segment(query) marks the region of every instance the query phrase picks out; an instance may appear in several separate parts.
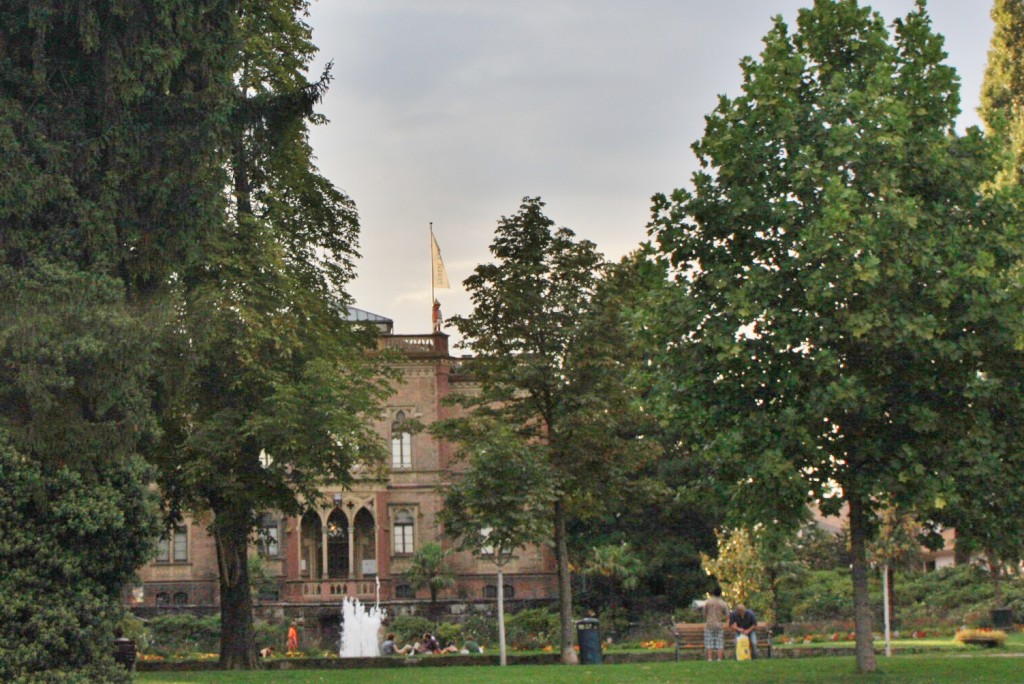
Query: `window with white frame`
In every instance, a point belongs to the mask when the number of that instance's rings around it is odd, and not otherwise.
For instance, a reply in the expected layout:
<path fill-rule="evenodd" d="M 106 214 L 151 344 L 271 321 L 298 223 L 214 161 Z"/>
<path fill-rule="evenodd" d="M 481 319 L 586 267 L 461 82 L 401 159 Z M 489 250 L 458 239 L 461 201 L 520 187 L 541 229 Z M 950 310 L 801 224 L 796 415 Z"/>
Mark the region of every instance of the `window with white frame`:
<path fill-rule="evenodd" d="M 188 542 L 187 527 L 183 526 L 177 526 L 159 539 L 157 545 L 157 562 L 167 563 L 174 562 L 188 562 Z"/>
<path fill-rule="evenodd" d="M 406 509 L 401 509 L 394 512 L 393 535 L 393 552 L 396 554 L 411 554 L 414 550 L 414 518 L 411 512 Z"/>
<path fill-rule="evenodd" d="M 405 412 L 400 410 L 395 415 L 391 428 L 392 469 L 411 469 L 411 432 L 408 426 Z"/>

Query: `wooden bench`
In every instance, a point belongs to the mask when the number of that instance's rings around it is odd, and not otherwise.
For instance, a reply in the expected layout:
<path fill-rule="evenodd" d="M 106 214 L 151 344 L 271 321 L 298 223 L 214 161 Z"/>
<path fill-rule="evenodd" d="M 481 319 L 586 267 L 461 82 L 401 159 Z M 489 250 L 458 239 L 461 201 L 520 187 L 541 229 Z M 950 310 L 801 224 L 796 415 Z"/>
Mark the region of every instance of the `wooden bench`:
<path fill-rule="evenodd" d="M 675 642 L 675 660 L 680 661 L 681 650 L 704 650 L 704 623 L 676 623 L 671 629 Z M 772 631 L 766 623 L 758 623 L 755 632 L 757 639 L 757 650 L 760 657 L 772 658 Z M 734 644 L 734 637 L 726 626 L 725 631 L 725 638 L 726 644 Z"/>

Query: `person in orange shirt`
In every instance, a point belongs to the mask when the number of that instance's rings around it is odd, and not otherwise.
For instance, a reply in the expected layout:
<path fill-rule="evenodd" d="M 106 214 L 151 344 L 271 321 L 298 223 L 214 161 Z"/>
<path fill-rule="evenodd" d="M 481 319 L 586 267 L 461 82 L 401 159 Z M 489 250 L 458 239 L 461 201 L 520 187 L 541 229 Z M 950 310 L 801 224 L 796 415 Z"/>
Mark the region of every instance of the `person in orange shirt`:
<path fill-rule="evenodd" d="M 287 653 L 293 653 L 297 652 L 299 648 L 299 644 L 297 628 L 295 623 L 292 623 L 289 628 L 287 636 Z"/>

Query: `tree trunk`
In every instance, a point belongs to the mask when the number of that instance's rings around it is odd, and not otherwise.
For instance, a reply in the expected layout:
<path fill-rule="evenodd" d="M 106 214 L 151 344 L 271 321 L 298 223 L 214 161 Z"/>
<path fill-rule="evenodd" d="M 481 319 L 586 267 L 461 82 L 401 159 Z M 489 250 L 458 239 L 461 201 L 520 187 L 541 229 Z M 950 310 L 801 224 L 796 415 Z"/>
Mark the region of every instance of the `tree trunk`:
<path fill-rule="evenodd" d="M 954 564 L 957 566 L 962 566 L 970 564 L 972 549 L 972 545 L 968 536 L 958 529 L 955 533 L 954 548 Z"/>
<path fill-rule="evenodd" d="M 992 551 L 987 551 L 987 557 L 989 572 L 993 586 L 995 608 L 1002 608 L 1005 606 L 1001 583 L 1001 568 L 997 558 Z"/>
<path fill-rule="evenodd" d="M 560 610 L 561 645 L 561 662 L 565 664 L 578 664 L 579 660 L 576 652 L 573 647 L 574 641 L 572 611 L 571 580 L 569 570 L 565 513 L 563 500 L 559 499 L 554 505 L 555 525 L 555 545 L 559 592 Z"/>
<path fill-rule="evenodd" d="M 248 569 L 248 540 L 250 531 L 247 517 L 239 514 L 216 513 L 214 532 L 218 558 L 221 611 L 220 669 L 237 670 L 254 669 L 257 665 L 253 623 L 251 590 Z"/>
<path fill-rule="evenodd" d="M 886 573 L 887 587 L 888 613 L 888 618 L 891 624 L 895 621 L 895 593 L 894 589 L 895 579 L 895 566 L 891 563 L 887 563 L 883 569 Z"/>
<path fill-rule="evenodd" d="M 779 589 L 780 579 L 778 573 L 774 570 L 769 570 L 769 584 L 771 596 L 771 624 L 774 625 L 780 623 L 779 610 L 780 601 L 779 596 Z"/>
<path fill-rule="evenodd" d="M 868 591 L 868 567 L 866 551 L 867 520 L 862 501 L 857 495 L 848 495 L 850 526 L 850 543 L 854 602 L 857 670 L 862 673 L 875 672 L 876 662 L 873 646 L 872 623 L 872 615 Z"/>
<path fill-rule="evenodd" d="M 499 653 L 499 663 L 502 667 L 507 665 L 506 637 L 504 612 L 504 585 L 503 570 L 501 566 L 498 566 L 497 575 L 497 601 L 498 623 Z"/>

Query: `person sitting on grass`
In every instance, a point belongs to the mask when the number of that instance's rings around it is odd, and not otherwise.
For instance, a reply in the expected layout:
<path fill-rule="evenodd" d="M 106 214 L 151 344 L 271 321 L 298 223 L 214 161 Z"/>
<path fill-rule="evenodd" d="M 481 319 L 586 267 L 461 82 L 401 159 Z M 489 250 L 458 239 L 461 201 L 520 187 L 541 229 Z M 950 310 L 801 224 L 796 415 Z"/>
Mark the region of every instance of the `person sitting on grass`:
<path fill-rule="evenodd" d="M 434 636 L 429 633 L 424 633 L 423 637 L 423 641 L 415 644 L 414 649 L 416 652 L 424 654 L 433 654 L 438 655 L 446 653 L 454 653 L 458 652 L 458 648 L 452 644 L 442 648 L 438 640 Z"/>
<path fill-rule="evenodd" d="M 428 632 L 423 634 L 422 641 L 414 644 L 414 648 L 417 653 L 426 654 L 436 654 L 440 652 L 440 645 L 436 638 Z"/>
<path fill-rule="evenodd" d="M 396 635 L 392 631 L 386 635 L 385 641 L 381 644 L 381 654 L 384 656 L 392 656 L 397 654 L 406 655 L 412 655 L 415 651 L 413 646 L 408 644 L 400 648 L 398 648 L 395 642 Z"/>

